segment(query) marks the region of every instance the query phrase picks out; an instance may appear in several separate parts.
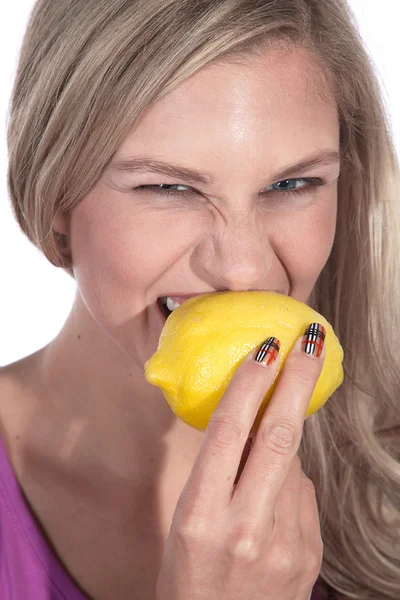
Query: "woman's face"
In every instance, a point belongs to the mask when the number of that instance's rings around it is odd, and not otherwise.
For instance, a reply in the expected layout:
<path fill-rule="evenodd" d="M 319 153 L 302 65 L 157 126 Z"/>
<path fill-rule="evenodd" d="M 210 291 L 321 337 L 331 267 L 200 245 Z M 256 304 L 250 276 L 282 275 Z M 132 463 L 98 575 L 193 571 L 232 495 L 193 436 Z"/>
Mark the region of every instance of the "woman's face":
<path fill-rule="evenodd" d="M 335 234 L 339 161 L 333 155 L 339 151 L 339 126 L 336 107 L 317 65 L 303 49 L 285 50 L 281 48 L 267 51 L 264 58 L 253 56 L 246 65 L 215 64 L 204 68 L 148 109 L 116 153 L 102 177 L 71 214 L 69 226 L 75 276 L 83 302 L 82 307 L 128 356 L 141 367 L 155 351 L 164 321 L 157 302 L 159 297 L 193 295 L 221 291 L 272 290 L 306 302 L 330 254 Z M 191 178 L 172 171 L 171 165 L 194 172 Z M 293 166 L 313 158 L 321 160 L 304 167 Z M 170 165 L 165 173 L 156 161 Z M 139 160 L 136 165 L 129 168 L 129 161 Z"/>

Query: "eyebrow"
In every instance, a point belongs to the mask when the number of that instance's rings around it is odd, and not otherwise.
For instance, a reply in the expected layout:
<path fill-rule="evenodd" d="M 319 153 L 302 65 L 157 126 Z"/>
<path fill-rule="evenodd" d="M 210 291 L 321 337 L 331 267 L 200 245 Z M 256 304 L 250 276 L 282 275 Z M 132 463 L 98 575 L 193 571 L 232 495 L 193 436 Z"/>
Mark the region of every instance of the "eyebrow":
<path fill-rule="evenodd" d="M 151 172 L 186 181 L 187 183 L 209 185 L 216 179 L 207 173 L 190 169 L 176 164 L 169 163 L 144 156 L 132 158 L 124 158 L 111 163 L 110 168 L 112 172 L 119 172 L 138 173 Z M 332 150 L 320 150 L 306 157 L 299 162 L 290 165 L 280 170 L 271 176 L 273 182 L 286 179 L 294 175 L 300 175 L 306 171 L 316 167 L 320 167 L 340 162 L 340 155 L 338 151 Z"/>

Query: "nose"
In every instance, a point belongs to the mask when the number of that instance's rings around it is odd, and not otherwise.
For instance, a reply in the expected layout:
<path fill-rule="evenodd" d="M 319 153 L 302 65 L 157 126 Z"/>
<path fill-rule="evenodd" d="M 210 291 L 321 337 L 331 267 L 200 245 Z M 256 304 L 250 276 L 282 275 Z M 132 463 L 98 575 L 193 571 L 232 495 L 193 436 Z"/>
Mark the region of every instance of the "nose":
<path fill-rule="evenodd" d="M 246 215 L 242 213 L 229 217 L 220 228 L 216 226 L 203 236 L 192 256 L 196 273 L 214 289 L 224 289 L 234 291 L 244 291 L 254 289 L 263 289 L 273 266 L 274 260 L 278 260 L 269 239 L 267 228 L 264 221 L 259 215 L 250 214 L 248 210 Z"/>

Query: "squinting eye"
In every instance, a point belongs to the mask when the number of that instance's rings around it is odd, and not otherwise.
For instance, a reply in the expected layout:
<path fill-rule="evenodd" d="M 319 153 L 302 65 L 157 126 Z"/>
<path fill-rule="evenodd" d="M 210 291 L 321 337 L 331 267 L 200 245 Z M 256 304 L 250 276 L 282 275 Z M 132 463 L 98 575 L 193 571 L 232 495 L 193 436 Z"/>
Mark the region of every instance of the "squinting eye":
<path fill-rule="evenodd" d="M 265 193 L 271 193 L 278 192 L 278 195 L 287 194 L 297 195 L 314 191 L 318 187 L 326 185 L 326 181 L 320 178 L 314 177 L 308 178 L 298 178 L 283 180 L 269 186 L 276 189 L 267 189 Z M 303 185 L 297 185 L 300 181 Z"/>
<path fill-rule="evenodd" d="M 261 193 L 265 194 L 277 194 L 282 196 L 287 194 L 294 195 L 298 195 L 313 191 L 317 187 L 325 185 L 327 182 L 320 178 L 313 177 L 311 178 L 299 178 L 283 180 L 271 185 L 270 187 L 279 186 L 278 188 L 272 189 L 267 189 Z M 153 195 L 182 197 L 191 196 L 197 193 L 195 189 L 179 184 L 160 184 L 156 185 L 143 185 L 133 189 L 136 191 L 140 191 L 153 194 Z M 174 190 L 169 188 L 185 188 L 182 190 Z M 302 182 L 303 185 L 299 186 L 298 182 Z"/>
<path fill-rule="evenodd" d="M 152 194 L 162 196 L 169 196 L 167 195 L 176 196 L 182 196 L 191 195 L 195 191 L 186 186 L 179 184 L 160 184 L 158 185 L 146 185 L 140 186 L 134 189 L 134 191 L 140 191 L 152 193 Z M 183 190 L 171 190 L 167 188 L 187 188 Z"/>
<path fill-rule="evenodd" d="M 302 182 L 306 180 L 300 179 L 286 179 L 288 180 L 283 180 L 277 183 L 273 184 L 272 185 L 271 187 L 277 186 L 276 191 L 291 191 L 295 189 L 298 189 L 298 182 Z M 271 191 L 275 191 L 276 190 L 271 190 Z"/>

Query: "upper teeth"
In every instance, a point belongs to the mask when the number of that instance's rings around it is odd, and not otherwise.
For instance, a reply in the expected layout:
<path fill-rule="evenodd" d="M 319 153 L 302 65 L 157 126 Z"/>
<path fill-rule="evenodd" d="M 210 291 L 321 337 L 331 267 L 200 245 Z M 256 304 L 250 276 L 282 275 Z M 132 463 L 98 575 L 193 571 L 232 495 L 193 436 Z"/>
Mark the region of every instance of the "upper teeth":
<path fill-rule="evenodd" d="M 172 312 L 173 311 L 180 306 L 180 304 L 176 302 L 171 298 L 169 297 L 165 297 L 167 298 L 163 298 L 163 303 L 165 303 L 166 304 L 168 309 Z"/>

